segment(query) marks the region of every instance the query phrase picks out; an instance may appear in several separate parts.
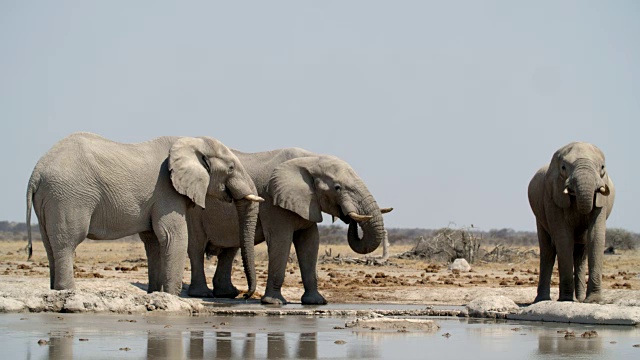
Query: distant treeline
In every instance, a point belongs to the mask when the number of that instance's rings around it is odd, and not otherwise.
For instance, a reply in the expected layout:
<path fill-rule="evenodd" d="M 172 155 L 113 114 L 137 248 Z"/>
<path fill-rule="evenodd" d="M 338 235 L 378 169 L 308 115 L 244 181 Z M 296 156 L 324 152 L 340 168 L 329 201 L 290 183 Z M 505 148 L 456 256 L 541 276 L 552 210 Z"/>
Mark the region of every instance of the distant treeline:
<path fill-rule="evenodd" d="M 488 231 L 482 231 L 472 228 L 464 228 L 468 232 L 480 240 L 482 245 L 494 245 L 499 244 L 515 246 L 538 246 L 537 233 L 526 231 L 518 231 L 506 228 L 500 229 L 492 229 Z M 449 228 L 433 229 L 409 228 L 387 228 L 388 238 L 391 245 L 397 244 L 404 245 L 414 245 L 422 238 L 427 239 L 434 236 Z M 618 249 L 633 249 L 640 248 L 640 234 L 617 228 L 608 228 L 607 233 L 607 246 L 613 246 Z M 347 227 L 338 225 L 319 225 L 320 243 L 327 244 L 347 244 Z M 27 240 L 27 227 L 25 223 L 0 221 L 0 240 Z M 37 224 L 32 226 L 32 231 L 35 239 L 40 239 L 39 228 Z"/>

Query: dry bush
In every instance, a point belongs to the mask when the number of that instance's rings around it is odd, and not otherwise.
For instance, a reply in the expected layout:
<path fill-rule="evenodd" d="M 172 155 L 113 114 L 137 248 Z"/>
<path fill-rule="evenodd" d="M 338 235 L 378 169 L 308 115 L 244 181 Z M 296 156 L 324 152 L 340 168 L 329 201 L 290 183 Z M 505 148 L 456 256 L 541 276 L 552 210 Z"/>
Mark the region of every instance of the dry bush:
<path fill-rule="evenodd" d="M 423 259 L 432 262 L 451 262 L 458 258 L 465 258 L 470 264 L 483 255 L 481 249 L 482 235 L 472 231 L 472 227 L 455 228 L 451 224 L 449 227 L 437 230 L 433 236 L 425 238 L 423 235 L 419 237 L 415 246 L 410 250 L 394 257 L 405 259 Z"/>

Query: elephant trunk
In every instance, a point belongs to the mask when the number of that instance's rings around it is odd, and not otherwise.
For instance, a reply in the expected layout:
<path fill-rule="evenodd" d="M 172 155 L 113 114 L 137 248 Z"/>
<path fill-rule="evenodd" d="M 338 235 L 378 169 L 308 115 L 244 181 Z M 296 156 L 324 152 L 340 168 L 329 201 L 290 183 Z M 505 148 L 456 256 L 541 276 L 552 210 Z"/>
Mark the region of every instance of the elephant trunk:
<path fill-rule="evenodd" d="M 585 215 L 592 212 L 594 204 L 594 198 L 597 186 L 596 177 L 594 174 L 597 174 L 592 166 L 588 164 L 578 164 L 574 172 L 575 193 L 577 205 L 577 209 L 579 213 Z"/>
<path fill-rule="evenodd" d="M 241 245 L 241 255 L 244 269 L 248 285 L 248 290 L 244 297 L 246 299 L 252 296 L 256 289 L 256 281 L 255 258 L 254 252 L 255 238 L 255 231 L 257 222 L 259 207 L 258 203 L 245 199 L 240 199 L 235 201 L 236 209 L 239 221 L 239 230 Z"/>
<path fill-rule="evenodd" d="M 351 212 L 355 212 L 360 215 L 365 215 L 372 216 L 370 219 L 362 221 L 351 220 L 349 223 L 348 234 L 348 242 L 351 249 L 359 254 L 367 254 L 375 251 L 384 239 L 385 235 L 383 219 L 380 209 L 373 197 L 367 190 L 367 195 L 363 197 L 361 201 L 355 206 L 343 206 L 343 211 L 348 214 Z M 358 225 L 361 227 L 363 236 L 360 238 L 358 232 Z"/>

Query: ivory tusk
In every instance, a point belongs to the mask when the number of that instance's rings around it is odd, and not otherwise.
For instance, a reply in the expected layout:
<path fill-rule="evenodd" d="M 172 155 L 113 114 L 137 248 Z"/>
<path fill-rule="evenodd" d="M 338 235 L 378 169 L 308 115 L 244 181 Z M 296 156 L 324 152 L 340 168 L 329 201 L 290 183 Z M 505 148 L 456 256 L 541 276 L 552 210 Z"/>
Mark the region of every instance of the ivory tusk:
<path fill-rule="evenodd" d="M 244 199 L 249 200 L 255 202 L 263 202 L 264 200 L 263 198 L 256 195 L 251 194 L 244 196 Z"/>
<path fill-rule="evenodd" d="M 597 190 L 603 195 L 608 196 L 610 192 L 608 188 L 609 187 L 603 186 L 602 186 Z"/>
<path fill-rule="evenodd" d="M 367 221 L 374 217 L 370 215 L 361 215 L 354 212 L 352 212 L 348 214 L 352 219 L 357 221 L 360 222 Z"/>
<path fill-rule="evenodd" d="M 390 212 L 394 209 L 392 208 L 381 208 L 380 210 L 382 214 L 385 214 Z"/>
<path fill-rule="evenodd" d="M 565 187 L 564 191 L 562 192 L 565 194 L 569 194 L 569 190 L 568 187 Z"/>

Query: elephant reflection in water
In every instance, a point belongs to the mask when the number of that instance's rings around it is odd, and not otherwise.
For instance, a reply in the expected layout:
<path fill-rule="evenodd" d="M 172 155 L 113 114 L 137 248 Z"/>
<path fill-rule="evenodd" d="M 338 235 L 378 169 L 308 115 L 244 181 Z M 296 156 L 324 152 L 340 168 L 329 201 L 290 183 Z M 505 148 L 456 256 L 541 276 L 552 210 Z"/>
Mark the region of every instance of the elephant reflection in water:
<path fill-rule="evenodd" d="M 166 332 L 149 333 L 147 345 L 147 359 L 168 358 L 186 358 L 195 359 L 214 358 L 219 359 L 242 358 L 248 359 L 266 355 L 267 358 L 282 358 L 317 359 L 317 333 L 302 333 L 298 335 L 297 347 L 294 353 L 289 353 L 285 333 L 280 332 L 274 333 L 263 334 L 248 333 L 243 335 L 239 334 L 234 335 L 230 332 L 219 331 L 215 332 L 215 343 L 208 344 L 208 337 L 205 331 L 191 331 L 189 335 L 189 345 L 184 347 L 182 336 L 174 334 L 170 337 Z M 256 355 L 256 344 L 266 340 L 266 354 L 261 350 Z"/>
<path fill-rule="evenodd" d="M 50 335 L 48 347 L 48 359 L 73 359 L 73 355 L 74 337 L 72 332 L 68 331 L 51 331 Z"/>

